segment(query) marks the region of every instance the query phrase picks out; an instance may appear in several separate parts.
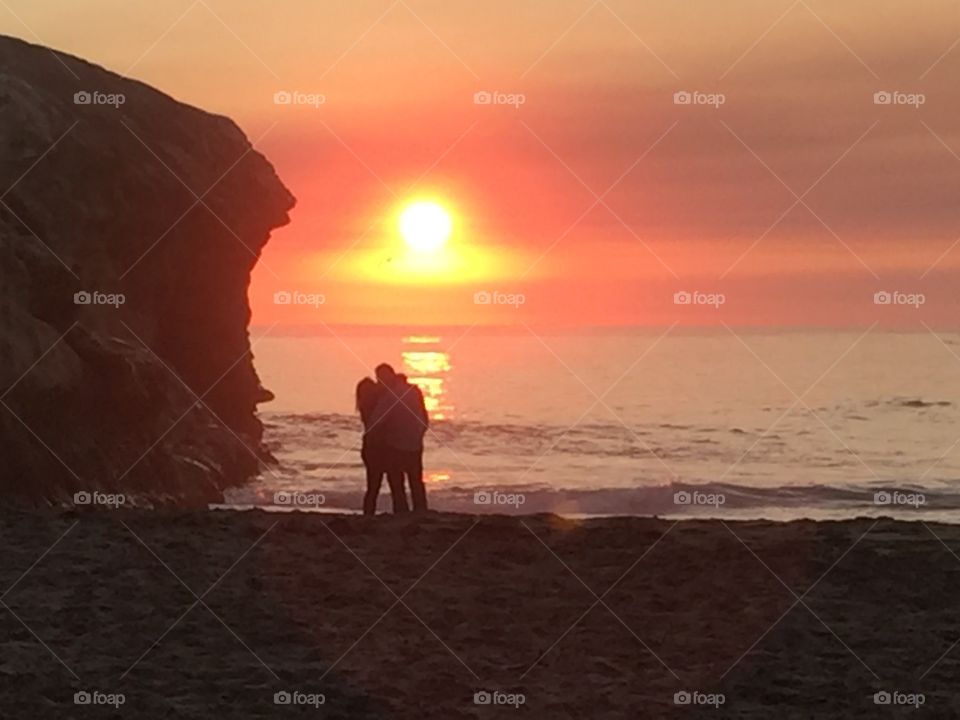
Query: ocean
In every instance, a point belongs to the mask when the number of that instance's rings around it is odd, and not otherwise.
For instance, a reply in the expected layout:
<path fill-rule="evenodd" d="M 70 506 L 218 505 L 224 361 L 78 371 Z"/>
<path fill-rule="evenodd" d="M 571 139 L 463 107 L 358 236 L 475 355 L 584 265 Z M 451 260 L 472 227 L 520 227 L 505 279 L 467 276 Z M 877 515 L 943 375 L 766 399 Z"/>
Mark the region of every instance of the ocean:
<path fill-rule="evenodd" d="M 876 515 L 960 522 L 960 336 L 930 332 L 896 333 L 877 330 L 766 332 L 725 329 L 584 330 L 548 333 L 529 329 L 333 330 L 320 334 L 262 338 L 254 347 L 256 368 L 277 399 L 261 408 L 267 442 L 278 461 L 253 482 L 228 494 L 227 505 L 357 512 L 364 488 L 359 419 L 353 408 L 354 384 L 381 362 L 389 362 L 423 388 L 433 423 L 426 437 L 425 476 L 432 508 L 443 511 L 518 513 L 551 512 L 571 516 L 646 515 L 776 519 L 831 519 Z M 379 505 L 385 511 L 390 501 L 385 487 Z"/>

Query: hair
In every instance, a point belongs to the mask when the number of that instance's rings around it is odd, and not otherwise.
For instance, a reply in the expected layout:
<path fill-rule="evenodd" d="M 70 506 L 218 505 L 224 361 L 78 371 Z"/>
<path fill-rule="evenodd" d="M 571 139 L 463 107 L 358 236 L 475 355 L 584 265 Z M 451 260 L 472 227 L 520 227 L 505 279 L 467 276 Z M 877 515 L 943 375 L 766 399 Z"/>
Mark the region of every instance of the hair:
<path fill-rule="evenodd" d="M 392 366 L 386 363 L 380 363 L 375 369 L 375 374 L 378 379 L 382 381 L 386 378 L 389 379 L 393 379 L 396 377 L 396 373 Z"/>
<path fill-rule="evenodd" d="M 370 416 L 374 409 L 378 400 L 380 390 L 376 382 L 369 377 L 365 377 L 356 385 L 356 408 L 360 415 L 365 426 Z"/>

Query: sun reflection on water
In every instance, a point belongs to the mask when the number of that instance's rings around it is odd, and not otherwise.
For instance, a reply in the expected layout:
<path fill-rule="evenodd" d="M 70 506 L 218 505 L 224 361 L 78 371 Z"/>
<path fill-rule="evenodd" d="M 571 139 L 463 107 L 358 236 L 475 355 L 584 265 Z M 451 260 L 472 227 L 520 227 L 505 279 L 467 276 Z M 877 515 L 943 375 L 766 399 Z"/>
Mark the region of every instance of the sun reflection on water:
<path fill-rule="evenodd" d="M 452 368 L 449 354 L 437 348 L 441 338 L 430 336 L 410 336 L 403 338 L 402 343 L 406 348 L 401 353 L 404 369 L 410 382 L 419 386 L 424 395 L 425 405 L 431 420 L 442 420 L 450 418 L 454 410 L 448 391 L 449 374 Z"/>

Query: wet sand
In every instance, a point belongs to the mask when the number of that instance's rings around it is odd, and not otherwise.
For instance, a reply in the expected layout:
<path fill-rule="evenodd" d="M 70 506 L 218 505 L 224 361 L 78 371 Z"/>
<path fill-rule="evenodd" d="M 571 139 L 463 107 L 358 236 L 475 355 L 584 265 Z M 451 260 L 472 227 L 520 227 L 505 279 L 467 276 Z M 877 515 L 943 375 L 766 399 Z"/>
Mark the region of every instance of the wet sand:
<path fill-rule="evenodd" d="M 0 518 L 4 554 L 0 579 L 0 717 L 249 718 L 321 717 L 326 718 L 869 718 L 910 715 L 920 700 L 925 717 L 960 716 L 960 646 L 960 538 L 960 527 L 881 520 L 788 523 L 603 519 L 575 522 L 550 516 L 515 517 L 440 515 L 401 518 L 247 512 L 165 513 L 107 510 L 39 515 L 4 512 Z M 876 692 L 891 692 L 891 706 L 875 705 Z M 93 705 L 76 705 L 74 695 L 89 692 Z"/>

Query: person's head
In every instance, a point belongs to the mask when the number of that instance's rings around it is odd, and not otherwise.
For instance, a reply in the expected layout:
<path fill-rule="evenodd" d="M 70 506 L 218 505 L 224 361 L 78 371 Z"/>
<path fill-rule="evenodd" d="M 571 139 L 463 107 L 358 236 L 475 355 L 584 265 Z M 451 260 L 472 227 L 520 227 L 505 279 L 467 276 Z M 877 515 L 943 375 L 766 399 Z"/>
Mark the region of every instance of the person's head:
<path fill-rule="evenodd" d="M 408 384 L 408 379 L 407 375 L 402 373 L 399 373 L 395 375 L 398 382 L 398 383 L 403 384 Z"/>
<path fill-rule="evenodd" d="M 376 404 L 378 397 L 380 391 L 375 381 L 368 377 L 364 377 L 356 386 L 356 407 L 362 416 L 371 411 Z"/>
<path fill-rule="evenodd" d="M 397 375 L 392 366 L 386 363 L 382 363 L 376 367 L 375 374 L 379 382 L 386 386 L 393 386 L 397 381 Z"/>

